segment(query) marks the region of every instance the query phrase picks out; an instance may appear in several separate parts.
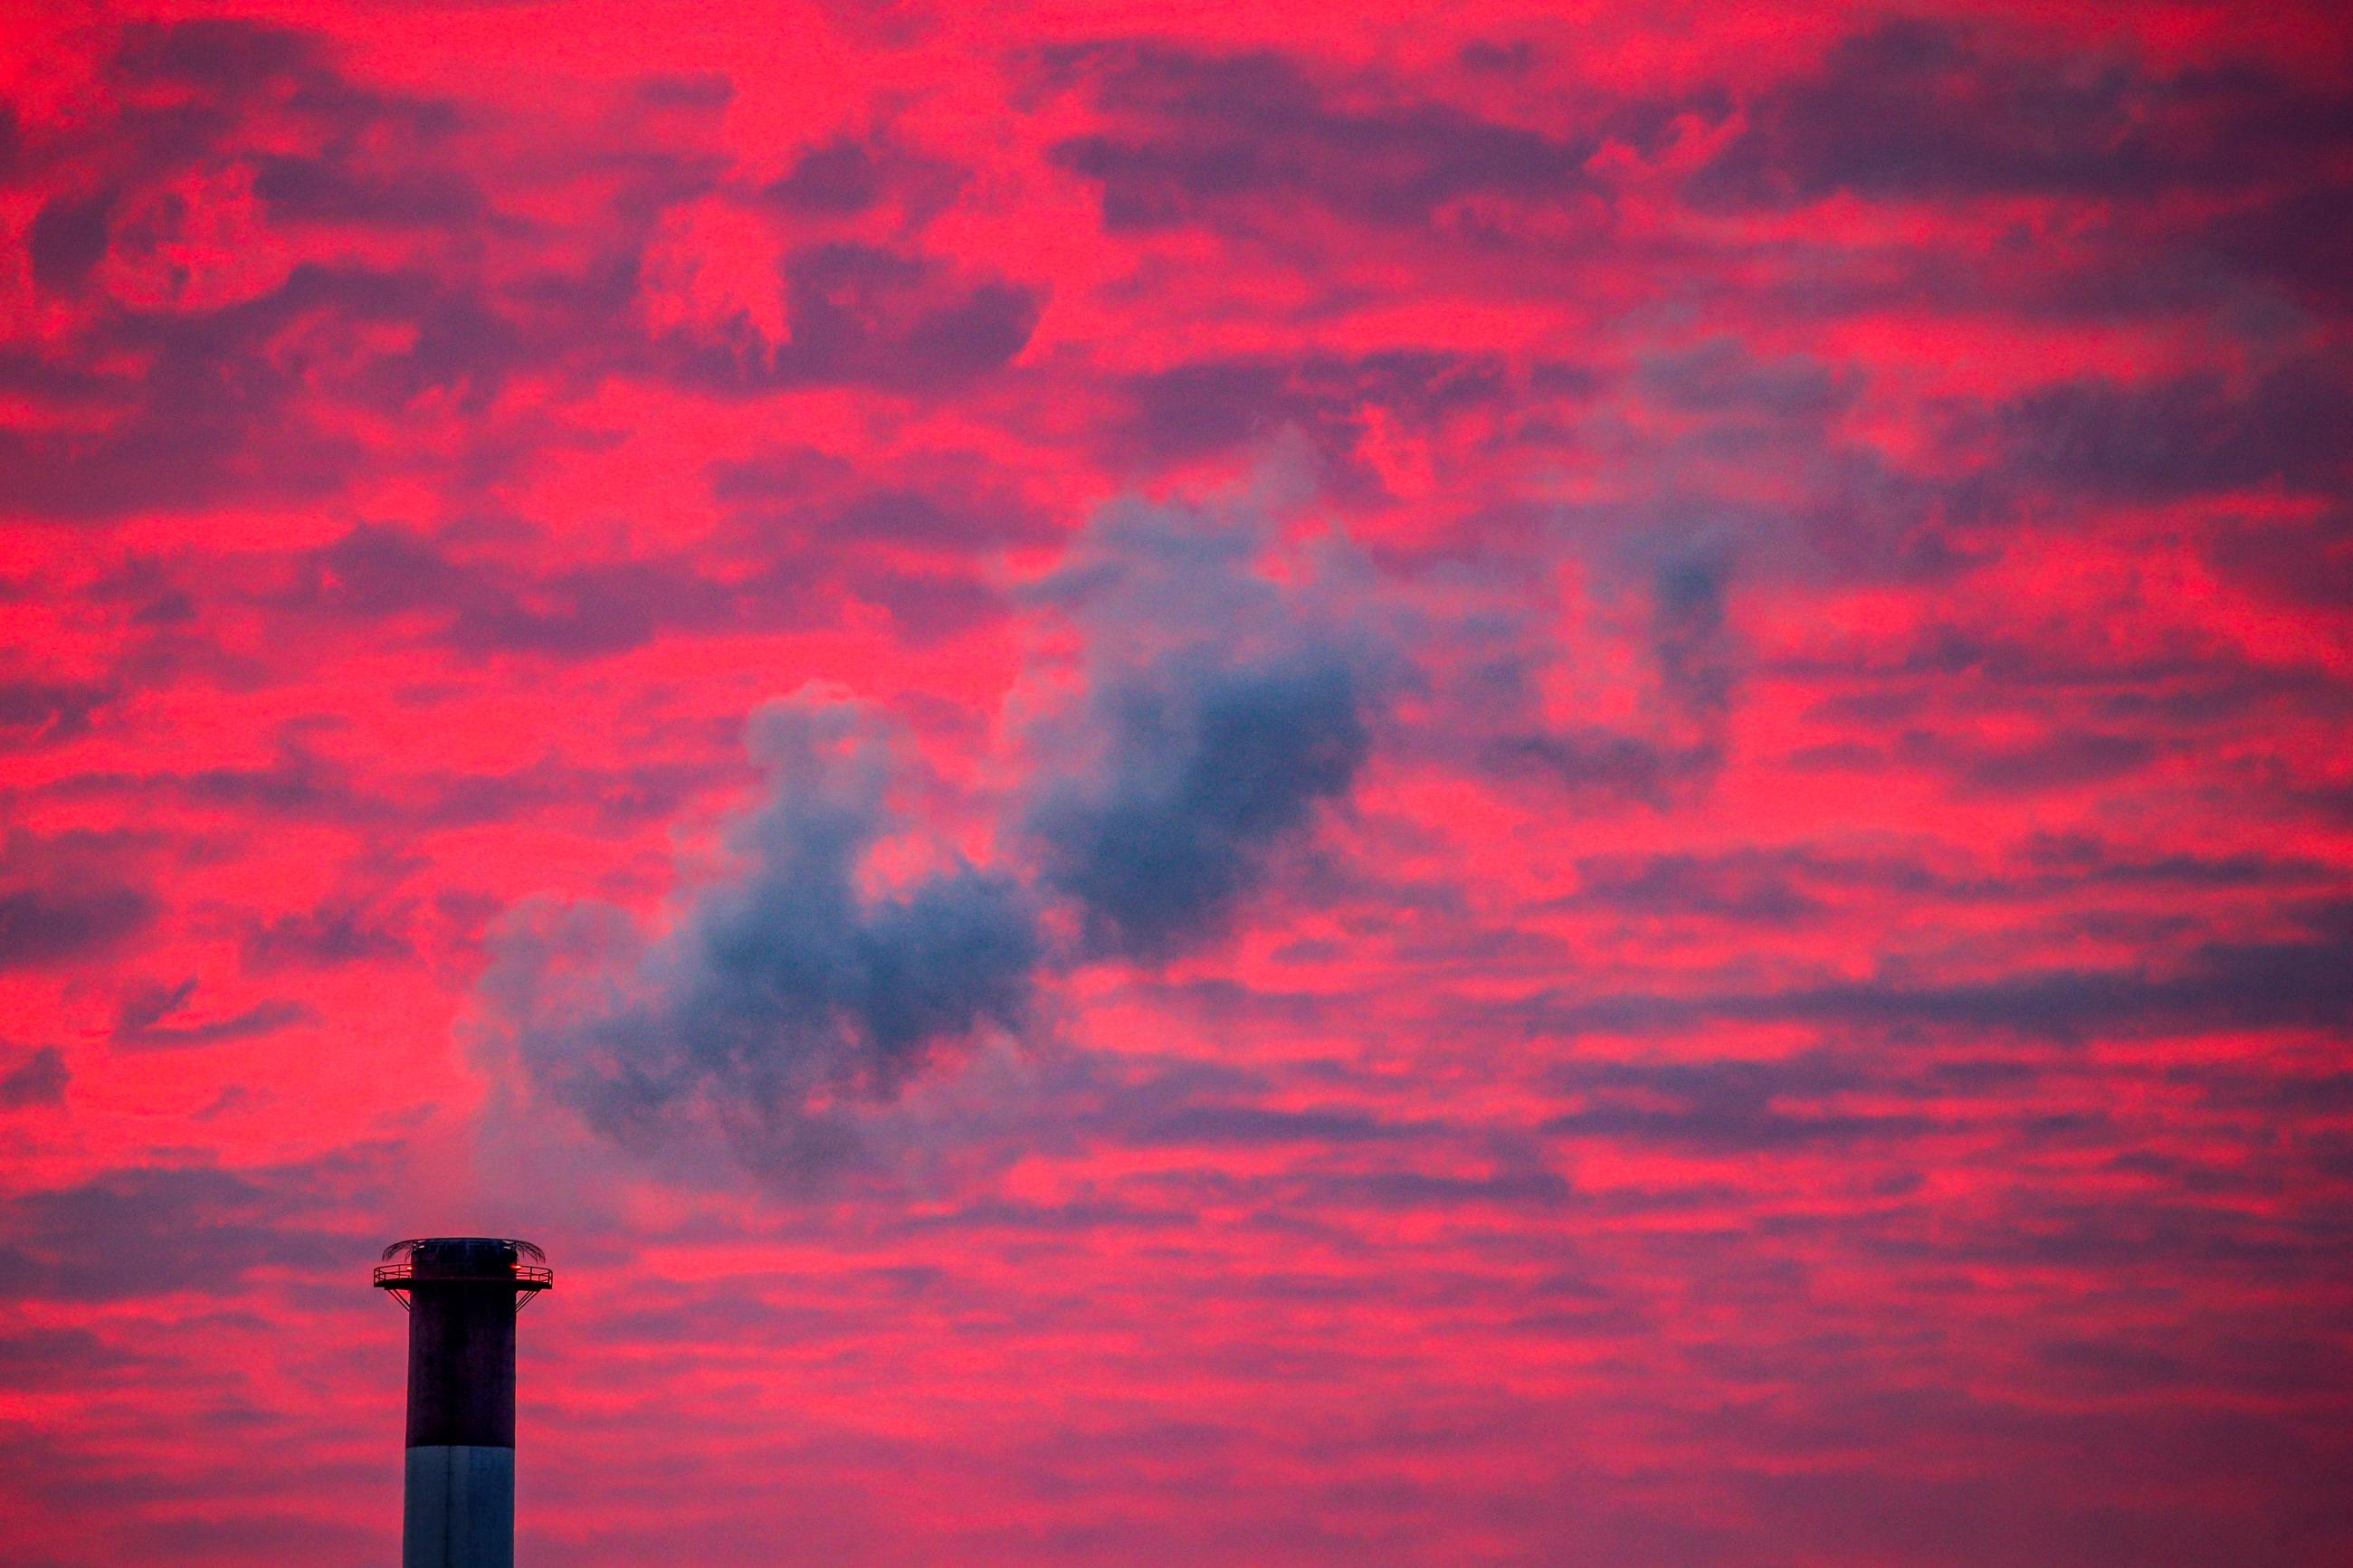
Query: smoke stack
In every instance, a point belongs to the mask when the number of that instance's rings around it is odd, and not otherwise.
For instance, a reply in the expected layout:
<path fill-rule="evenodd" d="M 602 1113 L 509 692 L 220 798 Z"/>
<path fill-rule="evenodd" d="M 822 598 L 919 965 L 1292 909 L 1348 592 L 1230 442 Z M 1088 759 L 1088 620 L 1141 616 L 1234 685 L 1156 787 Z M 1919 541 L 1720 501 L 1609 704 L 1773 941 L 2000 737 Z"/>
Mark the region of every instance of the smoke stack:
<path fill-rule="evenodd" d="M 409 1313 L 403 1568 L 512 1568 L 516 1317 L 522 1305 L 554 1282 L 541 1249 L 528 1241 L 486 1237 L 438 1237 L 401 1240 L 385 1248 L 373 1284 L 391 1293 Z"/>

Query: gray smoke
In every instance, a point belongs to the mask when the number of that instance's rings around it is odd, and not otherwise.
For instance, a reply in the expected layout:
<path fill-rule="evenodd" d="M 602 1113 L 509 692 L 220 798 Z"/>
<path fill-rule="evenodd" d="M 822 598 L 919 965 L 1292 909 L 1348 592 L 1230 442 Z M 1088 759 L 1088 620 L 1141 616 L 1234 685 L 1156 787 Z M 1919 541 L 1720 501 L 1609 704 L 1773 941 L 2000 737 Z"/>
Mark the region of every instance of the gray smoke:
<path fill-rule="evenodd" d="M 1029 863 L 1022 879 L 959 863 L 883 891 L 871 889 L 874 850 L 910 827 L 891 807 L 900 748 L 888 720 L 851 700 L 811 690 L 758 710 L 747 736 L 770 781 L 761 804 L 727 827 L 728 865 L 695 882 L 652 929 L 612 905 L 533 900 L 501 924 L 480 993 L 486 1040 L 538 1088 L 616 1140 L 650 1148 L 716 1125 L 746 1164 L 787 1180 L 816 1173 L 851 1152 L 861 1110 L 890 1100 L 935 1060 L 992 1033 L 1020 1031 L 1046 952 L 1039 910 L 1062 906 L 1082 955 L 1165 961 L 1218 934 L 1362 769 L 1393 658 L 1348 557 L 1334 547 L 1282 560 L 1262 524 L 1134 504 L 1102 513 L 1031 599 L 1046 619 L 1076 632 L 1075 684 L 1023 730 L 1031 783 L 1008 805 L 1004 839 Z"/>
<path fill-rule="evenodd" d="M 1726 600 L 1733 566 L 1728 552 L 1701 547 L 1670 560 L 1659 568 L 1653 579 L 1651 643 L 1663 693 L 1679 718 L 1718 738 L 1728 714 L 1739 674 L 1736 648 L 1729 627 Z"/>
<path fill-rule="evenodd" d="M 892 1099 L 938 1054 L 990 1029 L 1017 1030 L 1027 1006 L 1039 949 L 1029 900 L 1011 879 L 957 863 L 887 893 L 863 889 L 871 850 L 902 826 L 889 809 L 896 738 L 880 716 L 847 699 L 808 690 L 755 712 L 747 742 L 770 773 L 768 798 L 728 830 L 733 871 L 695 889 L 658 936 L 610 906 L 526 905 L 501 928 L 482 991 L 488 1012 L 532 1079 L 616 1139 L 644 1143 L 707 1120 L 724 1128 L 748 1162 L 785 1172 L 824 1165 L 845 1152 L 854 1107 Z"/>
<path fill-rule="evenodd" d="M 1024 815 L 1045 886 L 1079 906 L 1088 952 L 1161 961 L 1223 931 L 1240 903 L 1266 880 L 1282 852 L 1306 832 L 1319 806 L 1345 795 L 1371 749 L 1375 704 L 1393 663 L 1371 619 L 1372 597 L 1355 595 L 1353 622 L 1328 601 L 1350 571 L 1345 557 L 1293 561 L 1281 582 L 1261 568 L 1269 542 L 1258 528 L 1178 510 L 1133 505 L 1103 512 L 1040 598 L 1068 614 L 1082 632 L 1085 700 L 1045 728 L 1036 788 Z"/>

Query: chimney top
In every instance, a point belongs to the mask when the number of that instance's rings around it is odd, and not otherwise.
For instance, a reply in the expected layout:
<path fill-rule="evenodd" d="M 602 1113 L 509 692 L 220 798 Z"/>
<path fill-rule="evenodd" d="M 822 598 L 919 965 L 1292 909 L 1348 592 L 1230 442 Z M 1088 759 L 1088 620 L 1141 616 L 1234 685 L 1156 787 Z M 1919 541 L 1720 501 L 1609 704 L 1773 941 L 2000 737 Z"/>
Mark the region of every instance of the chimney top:
<path fill-rule="evenodd" d="M 553 1271 L 544 1265 L 544 1253 L 536 1244 L 517 1238 L 454 1237 L 409 1238 L 395 1242 L 383 1250 L 384 1262 L 374 1270 L 373 1285 L 391 1292 L 406 1307 L 410 1290 L 422 1284 L 471 1283 L 504 1285 L 515 1292 L 520 1301 L 553 1286 Z"/>

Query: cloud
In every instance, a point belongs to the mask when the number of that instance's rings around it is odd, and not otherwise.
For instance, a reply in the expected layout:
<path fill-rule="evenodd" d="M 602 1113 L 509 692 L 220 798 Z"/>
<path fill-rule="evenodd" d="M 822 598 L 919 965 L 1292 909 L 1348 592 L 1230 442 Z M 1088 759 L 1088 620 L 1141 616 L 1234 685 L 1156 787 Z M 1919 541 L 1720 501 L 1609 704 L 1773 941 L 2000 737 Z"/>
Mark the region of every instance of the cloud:
<path fill-rule="evenodd" d="M 1716 920 L 1781 923 L 1830 916 L 1840 908 L 1866 901 L 1936 900 L 1958 905 L 1990 902 L 2012 905 L 2102 893 L 2132 900 L 2154 889 L 2179 900 L 2210 890 L 2272 889 L 2284 895 L 2326 889 L 2334 878 L 2325 862 L 2296 857 L 2157 855 L 2086 836 L 2037 835 L 2003 855 L 1955 864 L 1891 849 L 1858 855 L 1820 846 L 1746 847 L 1718 851 L 1609 854 L 1581 858 L 1577 865 L 1578 888 L 1558 906 L 1645 920 Z"/>
<path fill-rule="evenodd" d="M 1801 355 L 1763 360 L 1736 336 L 1717 336 L 1683 348 L 1654 350 L 1640 356 L 1635 380 L 1643 392 L 1675 412 L 1733 420 L 1747 426 L 1783 428 L 1803 438 L 1818 438 L 1828 419 L 1852 405 L 1857 390 L 1852 382 L 1816 358 Z"/>
<path fill-rule="evenodd" d="M 2288 192 L 2254 205 L 2216 216 L 2203 237 L 2205 245 L 2237 267 L 2277 284 L 2316 309 L 2337 315 L 2353 304 L 2353 181 L 2341 177 Z"/>
<path fill-rule="evenodd" d="M 1964 787 L 1987 794 L 2031 794 L 2078 787 L 2136 772 L 2154 761 L 2160 751 L 2157 743 L 2135 736 L 2089 731 L 2054 734 L 2019 745 L 1993 747 L 1932 740 L 1905 748 L 1915 759 L 1949 766 Z"/>
<path fill-rule="evenodd" d="M 1413 1130 L 1358 1110 L 1345 1109 L 1282 1110 L 1261 1105 L 1200 1103 L 1181 1106 L 1145 1122 L 1132 1134 L 1132 1142 L 1141 1146 L 1262 1148 L 1295 1144 L 1324 1146 L 1392 1141 L 1412 1135 Z"/>
<path fill-rule="evenodd" d="M 1272 438 L 1289 428 L 1306 434 L 1328 466 L 1350 463 L 1373 416 L 1392 414 L 1415 429 L 1433 428 L 1451 415 L 1506 406 L 1514 388 L 1499 356 L 1429 351 L 1392 350 L 1353 357 L 1327 354 L 1273 357 L 1202 357 L 1132 377 L 1123 384 L 1124 408 L 1112 443 L 1125 458 L 1150 464 L 1187 459 Z"/>
<path fill-rule="evenodd" d="M 1872 1086 L 1859 1070 L 1825 1058 L 1815 1057 L 1778 1062 L 1726 1060 L 1678 1063 L 1583 1065 L 1566 1074 L 1567 1085 L 1588 1097 L 1583 1108 L 1547 1120 L 1546 1132 L 1656 1143 L 1716 1154 L 1750 1154 L 1850 1145 L 1870 1140 L 1908 1140 L 1935 1130 L 1936 1123 L 1915 1113 L 1862 1112 L 1828 1103 Z"/>
<path fill-rule="evenodd" d="M 442 229 L 481 225 L 490 215 L 480 187 L 454 172 L 414 168 L 389 173 L 369 171 L 339 155 L 322 157 L 272 155 L 257 158 L 253 192 L 280 221 L 360 225 L 382 228 L 411 227 Z"/>
<path fill-rule="evenodd" d="M 2353 600 L 2353 508 L 2339 504 L 2316 518 L 2300 521 L 2274 521 L 2263 525 L 2242 524 L 2221 531 L 2205 547 L 2208 556 L 2217 568 L 2279 600 L 2306 609 L 2331 610 Z"/>
<path fill-rule="evenodd" d="M 113 66 L 118 73 L 134 79 L 176 82 L 225 93 L 252 93 L 276 79 L 313 76 L 320 68 L 321 45 L 315 36 L 238 18 L 201 18 L 169 24 L 138 24 L 124 29 L 122 47 Z"/>
<path fill-rule="evenodd" d="M 2241 190 L 2260 180 L 2327 168 L 2348 129 L 2344 102 L 2284 77 L 2248 67 L 2206 66 L 2159 78 L 2126 53 L 2039 48 L 2027 34 L 1939 18 L 1902 17 L 1840 39 L 1817 69 L 1760 93 L 1748 107 L 1742 130 L 1691 180 L 1690 195 L 1706 205 L 1810 202 L 1841 191 L 1876 199 L 1956 199 L 2027 193 L 2088 200 L 2150 198 L 2183 188 Z"/>
<path fill-rule="evenodd" d="M 2054 968 L 1938 983 L 1897 976 L 1794 986 L 1779 991 L 1677 996 L 1629 994 L 1539 1005 L 1544 1026 L 1567 1032 L 1662 1033 L 1716 1020 L 1796 1024 L 1886 1034 L 1988 1034 L 2071 1044 L 2086 1040 L 2274 1029 L 2341 1030 L 2353 1021 L 2353 905 L 2339 901 L 2306 910 L 2306 931 L 2264 941 L 2211 941 L 2196 945 L 2170 964 L 2107 968 Z"/>
<path fill-rule="evenodd" d="M 59 294 L 79 289 L 106 255 L 117 193 L 105 190 L 87 196 L 58 195 L 44 203 L 28 234 L 26 247 L 36 280 L 46 289 Z"/>
<path fill-rule="evenodd" d="M 79 884 L 24 887 L 0 893 L 0 970 L 48 966 L 80 962 L 108 952 L 152 921 L 157 910 L 152 895 L 132 885 Z"/>
<path fill-rule="evenodd" d="M 687 893 L 657 931 L 608 906 L 532 904 L 518 910 L 492 938 L 493 962 L 481 985 L 492 1036 L 534 1081 L 612 1137 L 645 1142 L 704 1120 L 724 1130 L 746 1162 L 778 1175 L 806 1175 L 847 1155 L 857 1108 L 890 1100 L 934 1058 L 990 1030 L 1018 1030 L 1026 1014 L 1039 943 L 1028 898 L 1008 878 L 957 862 L 883 890 L 870 888 L 871 851 L 905 826 L 889 805 L 902 771 L 899 739 L 884 719 L 840 693 L 811 688 L 760 709 L 749 723 L 749 748 L 769 771 L 768 798 L 727 830 L 733 867 Z"/>
<path fill-rule="evenodd" d="M 454 412 L 481 416 L 514 373 L 572 359 L 641 365 L 648 345 L 613 325 L 637 269 L 626 255 L 642 240 L 621 213 L 587 238 L 586 266 L 518 284 L 495 258 L 528 242 L 532 226 L 500 214 L 485 188 L 518 179 L 513 147 L 486 133 L 501 118 L 369 87 L 341 73 L 321 37 L 232 20 L 125 27 L 91 115 L 41 128 L 40 166 L 75 172 L 72 184 L 50 192 L 25 236 L 37 284 L 49 293 L 86 296 L 91 308 L 24 357 L 54 380 L 81 373 L 78 394 L 108 418 L 16 422 L 0 435 L 0 495 L 16 513 L 92 521 L 250 500 L 315 500 L 347 483 L 373 455 L 363 411 L 395 417 L 409 430 Z M 633 187 L 684 179 L 677 165 L 653 155 L 632 163 Z M 450 441 L 478 450 L 490 444 L 477 419 Z"/>
<path fill-rule="evenodd" d="M 849 138 L 839 138 L 804 153 L 786 174 L 765 187 L 761 195 L 770 201 L 797 213 L 845 216 L 861 212 L 874 205 L 881 194 L 881 176 L 875 158 L 863 142 Z"/>
<path fill-rule="evenodd" d="M 105 1171 L 76 1185 L 21 1193 L 0 1202 L 0 1299 L 104 1301 L 184 1292 L 219 1296 L 238 1292 L 256 1268 L 303 1268 L 350 1252 L 351 1241 L 297 1221 L 305 1172 L 299 1167 L 241 1173 L 207 1166 L 146 1165 Z"/>
<path fill-rule="evenodd" d="M 88 733 L 93 715 L 122 695 L 112 683 L 29 679 L 0 680 L 0 746 L 26 749 L 63 742 Z"/>
<path fill-rule="evenodd" d="M 1685 853 L 1589 857 L 1577 862 L 1579 889 L 1567 903 L 1646 919 L 1703 918 L 1743 921 L 1789 921 L 1820 915 L 1826 907 L 1805 885 L 1804 873 L 1816 868 L 1804 853 L 1746 850 L 1711 856 Z"/>
<path fill-rule="evenodd" d="M 0 1334 L 0 1375 L 10 1386 L 26 1390 L 86 1390 L 111 1375 L 142 1365 L 147 1358 L 120 1350 L 86 1328 L 35 1328 Z"/>
<path fill-rule="evenodd" d="M 36 1049 L 0 1076 L 0 1110 L 13 1110 L 39 1105 L 61 1105 L 70 1076 L 58 1047 L 50 1046 Z"/>
<path fill-rule="evenodd" d="M 2161 501 L 2282 483 L 2293 489 L 2336 494 L 2349 472 L 2341 433 L 2342 413 L 2353 386 L 2353 359 L 2340 353 L 2295 360 L 2236 388 L 2216 372 L 2197 372 L 2137 384 L 2101 376 L 2076 378 L 2035 390 L 1994 411 L 1991 423 L 2008 448 L 2008 468 L 2065 491 L 2130 502 Z"/>
<path fill-rule="evenodd" d="M 1652 568 L 1641 634 L 1654 679 L 1647 711 L 1633 727 L 1557 721 L 1540 711 L 1540 666 L 1514 650 L 1491 666 L 1501 712 L 1474 747 L 1481 765 L 1498 775 L 1536 778 L 1592 807 L 1635 802 L 1662 811 L 1704 789 L 1723 768 L 1729 745 L 1728 725 L 1743 672 L 1741 648 L 1727 610 L 1734 561 L 1728 548 L 1705 537 L 1681 545 Z M 1544 637 L 1525 627 L 1516 629 L 1521 642 L 1541 647 Z"/>
<path fill-rule="evenodd" d="M 1281 852 L 1302 838 L 1320 808 L 1345 796 L 1371 751 L 1378 704 L 1395 665 L 1371 604 L 1353 621 L 1343 618 L 1331 579 L 1277 580 L 1261 569 L 1267 541 L 1256 528 L 1179 510 L 1125 503 L 1103 511 L 1040 598 L 1071 616 L 1086 632 L 1082 699 L 1040 730 L 1042 752 L 1026 818 L 1047 885 L 1082 908 L 1090 948 L 1134 959 L 1162 960 L 1221 930 L 1241 900 L 1264 883 Z"/>
<path fill-rule="evenodd" d="M 1275 52 L 1211 57 L 1158 46 L 1119 44 L 1062 49 L 1049 59 L 1052 73 L 1086 81 L 1108 113 L 1103 130 L 1060 142 L 1051 152 L 1056 163 L 1099 184 L 1103 224 L 1113 231 L 1152 228 L 1252 213 L 1277 217 L 1308 205 L 1371 225 L 1420 226 L 1451 204 L 1481 197 L 1560 203 L 1595 189 L 1584 168 L 1599 140 L 1561 137 L 1480 117 L 1437 101 L 1383 101 L 1347 107 L 1313 80 L 1298 60 Z"/>
<path fill-rule="evenodd" d="M 208 310 L 130 312 L 101 322 L 82 352 L 95 357 L 140 358 L 146 368 L 135 383 L 111 388 L 129 406 L 97 434 L 0 430 L 0 488 L 15 511 L 70 520 L 105 520 L 141 510 L 187 511 L 235 500 L 316 497 L 339 486 L 363 455 L 353 440 L 317 426 L 305 402 L 323 380 L 393 405 L 481 362 L 479 349 L 437 363 L 437 345 L 447 342 L 434 284 L 415 276 L 325 268 L 305 263 L 269 294 Z M 357 371 L 302 328 L 322 315 L 359 326 L 409 322 L 417 330 L 408 346 L 375 356 Z"/>
<path fill-rule="evenodd" d="M 322 966 L 415 958 L 416 947 L 405 927 L 402 910 L 383 909 L 360 900 L 344 898 L 329 900 L 310 910 L 290 912 L 259 923 L 245 933 L 239 951 L 248 970 L 264 971 L 291 966 Z"/>
<path fill-rule="evenodd" d="M 781 563 L 728 579 L 706 574 L 707 561 L 659 558 L 582 563 L 538 573 L 498 560 L 461 558 L 434 541 L 392 526 L 361 522 L 335 541 L 304 553 L 295 563 L 294 582 L 274 603 L 332 619 L 363 621 L 413 616 L 433 639 L 467 657 L 535 656 L 562 659 L 595 658 L 629 651 L 666 635 L 720 636 L 731 631 L 790 624 L 807 616 L 797 563 Z"/>
<path fill-rule="evenodd" d="M 1487 768 L 1504 776 L 1535 777 L 1589 805 L 1634 801 L 1662 810 L 1713 776 L 1721 756 L 1706 747 L 1671 744 L 1617 731 L 1595 727 L 1569 727 L 1526 731 L 1496 737 L 1482 746 L 1481 760 Z"/>
<path fill-rule="evenodd" d="M 739 395 L 757 395 L 794 387 L 827 384 L 866 385 L 904 393 L 934 393 L 964 385 L 1003 368 L 1029 343 L 1043 302 L 1033 289 L 998 279 L 963 280 L 935 258 L 860 243 L 834 242 L 797 250 L 783 262 L 783 295 L 788 331 L 780 341 L 770 338 L 744 313 L 731 318 L 719 331 L 674 331 L 659 343 L 654 363 L 669 378 L 701 390 Z"/>
<path fill-rule="evenodd" d="M 111 1039 L 119 1047 L 132 1049 L 159 1049 L 204 1046 L 268 1035 L 299 1024 L 317 1021 L 318 1013 L 307 1004 L 285 999 L 268 999 L 225 1016 L 179 1023 L 165 1022 L 185 1008 L 196 992 L 197 981 L 192 976 L 176 985 L 136 984 L 121 998 Z"/>

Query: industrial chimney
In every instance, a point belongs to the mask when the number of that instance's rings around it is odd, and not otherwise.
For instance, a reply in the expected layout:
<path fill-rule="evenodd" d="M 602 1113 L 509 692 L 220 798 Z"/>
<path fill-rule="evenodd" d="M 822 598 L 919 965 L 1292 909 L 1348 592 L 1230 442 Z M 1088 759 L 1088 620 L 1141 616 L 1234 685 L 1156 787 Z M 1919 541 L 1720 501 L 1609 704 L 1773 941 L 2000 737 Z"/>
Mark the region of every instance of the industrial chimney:
<path fill-rule="evenodd" d="M 391 1293 L 410 1314 L 402 1568 L 512 1568 L 513 1546 L 516 1313 L 534 1294 L 554 1285 L 541 1248 L 527 1241 L 482 1237 L 403 1239 L 385 1248 L 373 1284 Z"/>

